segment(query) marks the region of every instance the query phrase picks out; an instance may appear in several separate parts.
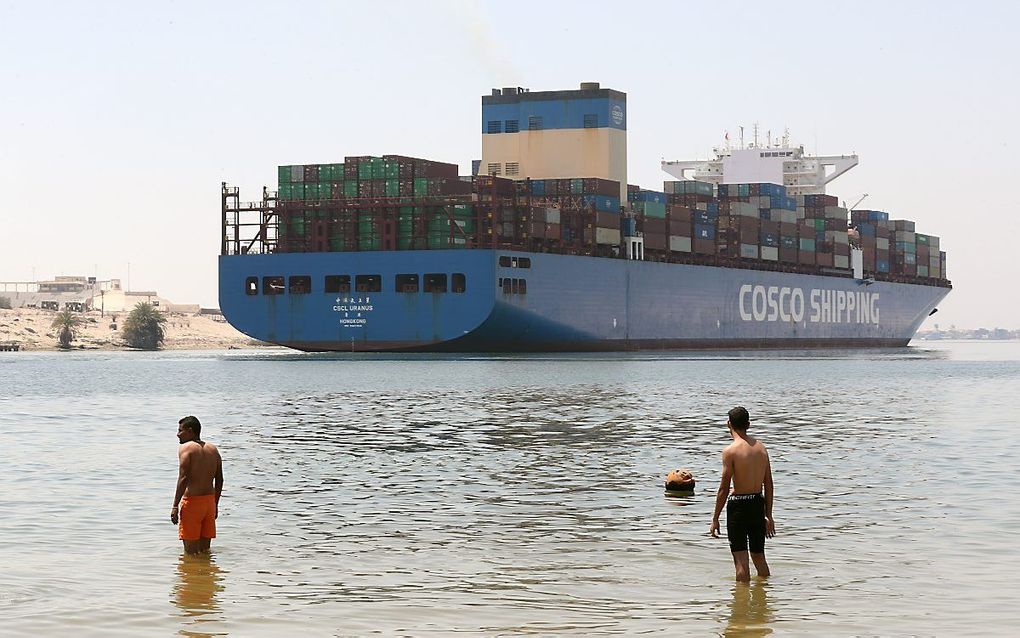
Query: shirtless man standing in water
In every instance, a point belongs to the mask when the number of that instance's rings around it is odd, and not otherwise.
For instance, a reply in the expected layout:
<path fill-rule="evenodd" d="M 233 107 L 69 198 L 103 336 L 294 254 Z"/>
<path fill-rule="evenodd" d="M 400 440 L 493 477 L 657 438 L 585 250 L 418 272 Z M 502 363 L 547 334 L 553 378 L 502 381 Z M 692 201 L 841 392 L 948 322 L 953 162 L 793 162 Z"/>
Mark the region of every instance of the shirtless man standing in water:
<path fill-rule="evenodd" d="M 179 524 L 179 537 L 183 542 L 185 551 L 190 555 L 209 551 L 211 539 L 216 537 L 215 520 L 218 514 L 218 503 L 222 492 L 223 478 L 221 458 L 216 446 L 200 439 L 201 424 L 195 416 L 187 416 L 180 420 L 177 434 L 180 443 L 179 454 L 179 476 L 170 519 L 173 524 Z"/>
<path fill-rule="evenodd" d="M 735 566 L 737 581 L 750 582 L 749 551 L 759 577 L 767 577 L 771 574 L 764 554 L 765 537 L 774 538 L 775 528 L 772 516 L 773 498 L 773 483 L 769 458 L 764 444 L 748 434 L 749 416 L 746 408 L 736 407 L 729 411 L 727 424 L 733 441 L 722 453 L 722 476 L 717 495 L 710 531 L 711 537 L 718 537 L 720 512 L 725 504 L 727 511 L 727 535 Z M 730 494 L 731 480 L 734 488 Z"/>

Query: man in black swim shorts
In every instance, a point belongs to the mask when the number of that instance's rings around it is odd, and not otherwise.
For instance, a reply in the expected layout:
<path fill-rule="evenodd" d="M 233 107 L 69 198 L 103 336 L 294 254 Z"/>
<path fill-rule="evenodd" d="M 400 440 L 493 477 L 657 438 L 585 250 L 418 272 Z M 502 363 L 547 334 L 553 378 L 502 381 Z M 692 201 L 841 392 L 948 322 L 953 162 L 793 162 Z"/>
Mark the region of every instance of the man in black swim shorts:
<path fill-rule="evenodd" d="M 771 574 L 764 553 L 765 538 L 775 536 L 774 522 L 772 517 L 773 483 L 768 453 L 763 443 L 748 434 L 749 416 L 745 408 L 738 407 L 729 411 L 727 424 L 733 441 L 722 453 L 723 470 L 710 529 L 710 535 L 717 538 L 719 530 L 719 517 L 725 504 L 727 512 L 727 534 L 738 581 L 750 581 L 749 558 L 754 562 L 759 577 L 766 577 Z M 732 494 L 730 489 L 731 481 L 733 485 Z"/>

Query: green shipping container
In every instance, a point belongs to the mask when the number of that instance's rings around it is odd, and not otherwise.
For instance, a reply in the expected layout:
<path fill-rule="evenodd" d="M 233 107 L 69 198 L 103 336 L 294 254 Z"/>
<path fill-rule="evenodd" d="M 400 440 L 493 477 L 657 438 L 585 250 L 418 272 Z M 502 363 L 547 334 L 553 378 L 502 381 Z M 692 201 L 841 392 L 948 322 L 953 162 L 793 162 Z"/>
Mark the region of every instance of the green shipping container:
<path fill-rule="evenodd" d="M 291 183 L 291 179 L 292 173 L 291 166 L 278 166 L 278 182 L 280 185 L 287 184 Z"/>
<path fill-rule="evenodd" d="M 583 179 L 571 179 L 570 184 L 571 194 L 583 194 Z"/>
<path fill-rule="evenodd" d="M 278 189 L 278 198 L 282 201 L 289 201 L 293 199 L 293 188 L 291 184 L 287 183 L 281 183 Z"/>
<path fill-rule="evenodd" d="M 382 177 L 388 180 L 395 180 L 399 178 L 399 163 L 394 161 L 383 161 L 383 173 Z"/>
<path fill-rule="evenodd" d="M 799 250 L 807 252 L 812 252 L 816 250 L 816 240 L 808 238 L 799 238 Z"/>
<path fill-rule="evenodd" d="M 395 179 L 386 179 L 384 187 L 384 193 L 386 197 L 398 197 L 400 194 L 399 184 L 399 180 Z"/>
<path fill-rule="evenodd" d="M 816 231 L 825 231 L 825 219 L 815 219 L 814 224 Z"/>
<path fill-rule="evenodd" d="M 376 236 L 360 236 L 358 242 L 359 250 L 365 251 L 366 250 L 379 250 L 381 246 L 381 239 Z"/>
<path fill-rule="evenodd" d="M 636 212 L 643 212 L 645 216 L 663 220 L 666 216 L 667 205 L 663 203 L 649 202 L 633 202 L 632 207 Z"/>
<path fill-rule="evenodd" d="M 423 197 L 428 195 L 428 178 L 414 178 L 414 188 L 413 192 L 415 197 Z"/>
<path fill-rule="evenodd" d="M 351 180 L 343 182 L 343 191 L 345 197 L 353 198 L 357 198 L 359 195 L 359 182 Z"/>

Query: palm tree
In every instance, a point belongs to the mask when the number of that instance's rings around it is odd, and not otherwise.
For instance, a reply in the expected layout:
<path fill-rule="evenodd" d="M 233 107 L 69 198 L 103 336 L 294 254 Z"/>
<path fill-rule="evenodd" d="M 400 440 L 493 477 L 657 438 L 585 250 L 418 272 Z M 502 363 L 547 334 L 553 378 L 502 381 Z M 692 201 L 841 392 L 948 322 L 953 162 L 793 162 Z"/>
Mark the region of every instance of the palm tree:
<path fill-rule="evenodd" d="M 125 321 L 123 331 L 123 338 L 130 347 L 148 350 L 157 350 L 164 341 L 164 331 L 162 326 L 166 320 L 165 316 L 151 304 L 142 302 L 136 305 Z"/>
<path fill-rule="evenodd" d="M 75 339 L 77 330 L 81 323 L 81 319 L 70 311 L 66 310 L 57 314 L 52 323 L 51 327 L 58 330 L 59 347 L 62 349 L 69 349 L 71 341 Z"/>

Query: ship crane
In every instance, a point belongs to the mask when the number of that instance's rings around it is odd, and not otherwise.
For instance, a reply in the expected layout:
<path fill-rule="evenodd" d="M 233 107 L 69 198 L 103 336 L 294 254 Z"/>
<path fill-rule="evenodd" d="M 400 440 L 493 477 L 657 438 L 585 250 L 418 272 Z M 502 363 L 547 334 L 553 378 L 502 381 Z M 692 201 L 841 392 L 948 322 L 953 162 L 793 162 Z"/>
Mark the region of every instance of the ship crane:
<path fill-rule="evenodd" d="M 848 208 L 848 211 L 852 211 L 856 209 L 858 205 L 860 205 L 869 195 L 868 193 L 864 193 L 853 205 Z M 845 201 L 844 206 L 845 208 Z"/>

